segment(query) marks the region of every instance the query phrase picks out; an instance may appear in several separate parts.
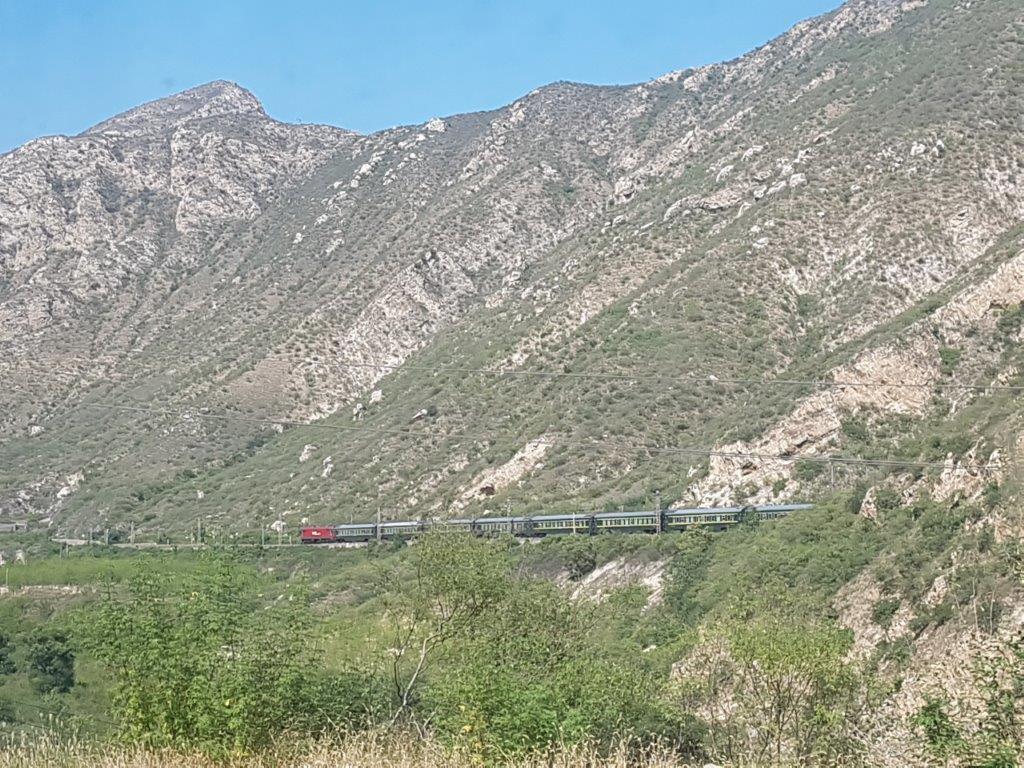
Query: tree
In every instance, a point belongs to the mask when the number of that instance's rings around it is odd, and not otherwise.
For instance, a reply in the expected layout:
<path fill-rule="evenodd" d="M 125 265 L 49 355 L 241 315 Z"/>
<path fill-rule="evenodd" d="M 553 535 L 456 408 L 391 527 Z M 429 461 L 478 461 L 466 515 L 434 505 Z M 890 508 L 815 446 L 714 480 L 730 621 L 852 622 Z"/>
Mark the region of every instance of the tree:
<path fill-rule="evenodd" d="M 259 598 L 255 574 L 221 556 L 207 556 L 184 582 L 172 582 L 145 573 L 131 582 L 127 599 L 110 591 L 92 620 L 89 642 L 97 657 L 107 666 L 115 682 L 113 694 L 115 712 L 122 722 L 121 735 L 127 742 L 149 746 L 197 749 L 217 757 L 258 749 L 283 732 L 316 734 L 328 727 L 359 724 L 374 708 L 373 697 L 378 689 L 371 676 L 352 670 L 328 669 L 314 643 L 314 629 L 306 598 L 299 588 L 268 605 Z"/>
<path fill-rule="evenodd" d="M 980 707 L 969 708 L 954 718 L 950 713 L 948 704 L 942 696 L 930 696 L 911 721 L 923 738 L 927 752 L 936 765 L 946 765 L 955 760 L 959 764 L 990 768 L 1014 768 L 1024 761 L 1024 654 L 1024 640 L 1017 639 L 1000 646 L 998 655 L 977 660 L 973 668 L 975 687 Z"/>
<path fill-rule="evenodd" d="M 432 726 L 443 738 L 486 758 L 582 742 L 610 745 L 627 733 L 640 738 L 665 731 L 656 706 L 660 681 L 634 649 L 605 643 L 598 627 L 600 617 L 592 603 L 576 603 L 552 584 L 539 580 L 521 579 L 500 603 L 479 616 L 473 632 L 449 649 L 439 666 L 439 673 L 429 677 L 421 707 L 431 718 Z"/>
<path fill-rule="evenodd" d="M 31 680 L 38 691 L 42 693 L 66 693 L 72 688 L 75 682 L 74 668 L 75 656 L 66 633 L 62 630 L 51 627 L 42 627 L 34 631 L 29 637 L 27 647 L 27 658 Z"/>
<path fill-rule="evenodd" d="M 829 622 L 809 618 L 784 605 L 742 609 L 706 629 L 683 666 L 677 692 L 679 704 L 702 719 L 707 727 L 707 744 L 711 757 L 728 761 L 780 764 L 784 762 L 829 765 L 856 749 L 854 729 L 872 694 L 871 686 L 845 658 L 850 642 L 849 634 Z"/>
<path fill-rule="evenodd" d="M 419 726 L 427 724 L 440 739 L 485 759 L 547 747 L 556 743 L 599 742 L 610 744 L 622 734 L 646 735 L 660 728 L 658 704 L 659 680 L 635 647 L 610 642 L 600 622 L 607 617 L 588 601 L 577 603 L 548 581 L 526 577 L 513 571 L 508 542 L 437 532 L 423 537 L 409 550 L 405 567 L 390 570 L 385 581 L 384 605 L 391 632 L 387 642 L 395 704 L 392 722 L 404 717 Z"/>
<path fill-rule="evenodd" d="M 0 675 L 11 674 L 16 671 L 16 666 L 12 657 L 14 646 L 9 635 L 0 629 Z"/>
<path fill-rule="evenodd" d="M 389 572 L 383 581 L 385 612 L 390 625 L 391 643 L 389 647 L 391 678 L 396 700 L 392 723 L 409 713 L 424 672 L 442 649 L 457 638 L 472 631 L 477 618 L 503 598 L 511 587 L 511 566 L 506 545 L 498 541 L 479 541 L 470 536 L 437 531 L 422 537 L 411 551 L 410 572 Z"/>

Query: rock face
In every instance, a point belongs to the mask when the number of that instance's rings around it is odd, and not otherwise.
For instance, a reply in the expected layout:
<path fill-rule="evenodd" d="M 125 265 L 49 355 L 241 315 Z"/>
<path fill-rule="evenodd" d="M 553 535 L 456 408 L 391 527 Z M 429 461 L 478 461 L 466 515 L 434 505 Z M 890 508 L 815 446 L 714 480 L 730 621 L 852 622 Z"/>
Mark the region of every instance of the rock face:
<path fill-rule="evenodd" d="M 200 513 L 229 524 L 261 504 L 290 515 L 371 518 L 379 505 L 392 515 L 642 505 L 656 486 L 666 499 L 706 503 L 810 497 L 830 483 L 877 482 L 855 465 L 815 474 L 795 458 L 894 452 L 928 425 L 987 407 L 993 391 L 948 388 L 954 381 L 1008 385 L 1019 379 L 1023 272 L 1021 8 L 1014 0 L 919 2 L 853 0 L 735 61 L 678 72 L 629 88 L 555 83 L 492 112 L 453 116 L 364 136 L 329 127 L 281 124 L 268 117 L 252 93 L 220 81 L 139 107 L 75 136 L 38 139 L 0 158 L 0 476 L 0 514 L 46 517 L 72 531 L 94 519 L 173 529 Z M 987 467 L 997 447 L 1006 467 L 1021 416 L 1010 403 L 992 398 L 979 422 L 997 426 L 951 451 L 949 472 L 933 479 L 948 498 L 978 498 L 993 482 Z M 891 481 L 898 492 L 925 493 L 921 477 Z M 824 389 L 790 382 L 823 379 L 853 383 Z"/>

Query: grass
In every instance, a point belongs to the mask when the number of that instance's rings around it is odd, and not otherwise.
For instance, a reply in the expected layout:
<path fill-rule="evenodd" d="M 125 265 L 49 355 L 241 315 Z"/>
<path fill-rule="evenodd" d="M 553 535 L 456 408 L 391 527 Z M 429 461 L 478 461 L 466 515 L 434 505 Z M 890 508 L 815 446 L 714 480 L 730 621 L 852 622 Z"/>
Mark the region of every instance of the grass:
<path fill-rule="evenodd" d="M 434 741 L 421 739 L 413 735 L 370 732 L 352 736 L 327 738 L 321 743 L 286 744 L 257 755 L 237 757 L 224 762 L 214 762 L 202 756 L 168 750 L 154 751 L 138 748 L 97 745 L 85 740 L 61 739 L 51 735 L 27 736 L 10 742 L 0 753 L 0 768 L 214 768 L 333 768 L 343 766 L 357 768 L 477 768 L 483 764 L 479 756 L 466 752 L 453 751 Z M 637 751 L 624 744 L 607 753 L 592 747 L 564 747 L 529 756 L 489 763 L 510 768 L 574 768 L 585 765 L 591 768 L 666 768 L 684 765 L 671 752 L 654 749 Z"/>
<path fill-rule="evenodd" d="M 133 553 L 127 553 L 121 556 L 111 555 L 109 549 L 102 552 L 73 552 L 67 557 L 50 557 L 6 566 L 0 576 L 6 584 L 13 588 L 32 586 L 88 586 L 97 585 L 109 580 L 117 582 L 123 581 L 135 574 L 143 563 L 156 565 L 162 573 L 187 573 L 192 566 L 192 558 L 187 554 L 170 556 L 165 554 L 140 556 Z"/>

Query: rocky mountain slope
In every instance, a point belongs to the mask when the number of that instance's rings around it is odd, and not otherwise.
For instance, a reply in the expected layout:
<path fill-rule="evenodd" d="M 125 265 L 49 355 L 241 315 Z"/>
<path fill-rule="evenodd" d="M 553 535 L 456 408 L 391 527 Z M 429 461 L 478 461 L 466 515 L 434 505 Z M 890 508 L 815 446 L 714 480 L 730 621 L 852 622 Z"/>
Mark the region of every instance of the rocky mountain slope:
<path fill-rule="evenodd" d="M 0 411 L 0 512 L 48 521 L 64 531 L 134 524 L 141 533 L 186 528 L 198 517 L 229 531 L 276 519 L 326 521 L 427 515 L 636 506 L 661 498 L 709 502 L 809 498 L 833 486 L 869 488 L 865 514 L 879 490 L 975 498 L 1013 481 L 1020 449 L 1020 348 L 1024 294 L 1024 11 L 1015 0 L 853 0 L 741 58 L 624 88 L 554 83 L 494 112 L 456 116 L 363 136 L 328 127 L 284 125 L 268 118 L 253 95 L 230 83 L 216 82 L 130 111 L 75 137 L 40 138 L 0 158 L 0 373 L 7 407 Z M 833 455 L 919 462 L 919 467 L 806 460 Z M 786 383 L 822 379 L 873 384 L 841 387 Z"/>

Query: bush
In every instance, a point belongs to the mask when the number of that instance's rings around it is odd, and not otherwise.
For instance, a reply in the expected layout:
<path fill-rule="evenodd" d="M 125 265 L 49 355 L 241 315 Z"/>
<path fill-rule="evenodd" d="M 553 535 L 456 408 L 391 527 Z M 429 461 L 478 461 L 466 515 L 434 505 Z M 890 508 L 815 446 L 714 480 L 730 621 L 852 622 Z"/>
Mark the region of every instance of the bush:
<path fill-rule="evenodd" d="M 484 758 L 545 748 L 557 744 L 610 743 L 627 731 L 643 738 L 655 730 L 667 732 L 656 706 L 658 678 L 635 651 L 609 639 L 596 608 L 588 602 L 576 603 L 549 581 L 517 576 L 504 543 L 453 535 L 427 535 L 409 550 L 408 570 L 396 570 L 387 586 L 386 613 L 396 629 L 387 642 L 386 656 L 391 662 L 399 712 L 420 723 L 427 722 L 444 742 Z M 585 565 L 594 556 L 593 547 L 567 541 Z"/>
<path fill-rule="evenodd" d="M 151 746 L 196 749 L 217 756 L 260 749 L 282 732 L 315 734 L 327 727 L 357 723 L 376 707 L 379 688 L 370 676 L 352 670 L 336 672 L 326 665 L 312 643 L 312 620 L 302 594 L 285 595 L 269 608 L 254 596 L 254 577 L 247 571 L 219 557 L 204 558 L 192 574 L 177 585 L 145 573 L 130 583 L 128 599 L 119 599 L 109 592 L 88 628 L 91 648 L 108 669 L 114 681 L 113 706 L 123 726 L 120 732 L 125 741 Z"/>
<path fill-rule="evenodd" d="M 1024 302 L 1014 307 L 1005 309 L 1000 315 L 997 321 L 997 328 L 1001 334 L 1008 337 L 1014 335 L 1019 332 L 1024 322 Z"/>
<path fill-rule="evenodd" d="M 961 358 L 962 354 L 961 350 L 949 347 L 943 347 L 939 349 L 940 365 L 941 372 L 945 375 L 952 375 L 956 368 Z"/>
<path fill-rule="evenodd" d="M 705 744 L 712 760 L 741 764 L 756 755 L 767 764 L 836 765 L 853 750 L 859 727 L 858 718 L 870 692 L 869 680 L 845 659 L 851 640 L 849 633 L 828 622 L 805 615 L 785 596 L 778 600 L 739 606 L 703 633 L 684 665 L 674 695 L 683 710 L 701 712 L 706 726 Z"/>
<path fill-rule="evenodd" d="M 12 674 L 17 670 L 12 656 L 14 647 L 8 634 L 0 629 L 0 675 Z"/>
<path fill-rule="evenodd" d="M 444 665 L 430 680 L 421 705 L 422 715 L 429 715 L 442 739 L 486 756 L 525 752 L 558 744 L 612 743 L 627 730 L 645 736 L 662 727 L 655 707 L 658 680 L 634 653 L 621 653 L 601 642 L 590 608 L 575 604 L 551 584 L 538 581 L 519 582 L 506 600 L 478 618 L 471 634 L 459 642 Z"/>
<path fill-rule="evenodd" d="M 30 678 L 35 688 L 41 693 L 66 693 L 75 685 L 74 667 L 75 655 L 70 646 L 68 635 L 63 630 L 51 627 L 43 627 L 35 630 L 29 637 L 27 647 L 27 657 Z"/>
<path fill-rule="evenodd" d="M 890 627 L 892 620 L 900 605 L 900 601 L 896 599 L 882 599 L 875 603 L 872 612 L 872 621 L 876 624 L 886 629 Z"/>
<path fill-rule="evenodd" d="M 826 468 L 824 462 L 816 461 L 801 460 L 796 463 L 794 471 L 796 478 L 802 482 L 809 482 L 819 477 L 824 473 Z"/>
<path fill-rule="evenodd" d="M 581 537 L 571 536 L 564 543 L 564 550 L 570 579 L 578 580 L 590 573 L 596 567 L 597 559 L 593 539 L 589 537 Z"/>

